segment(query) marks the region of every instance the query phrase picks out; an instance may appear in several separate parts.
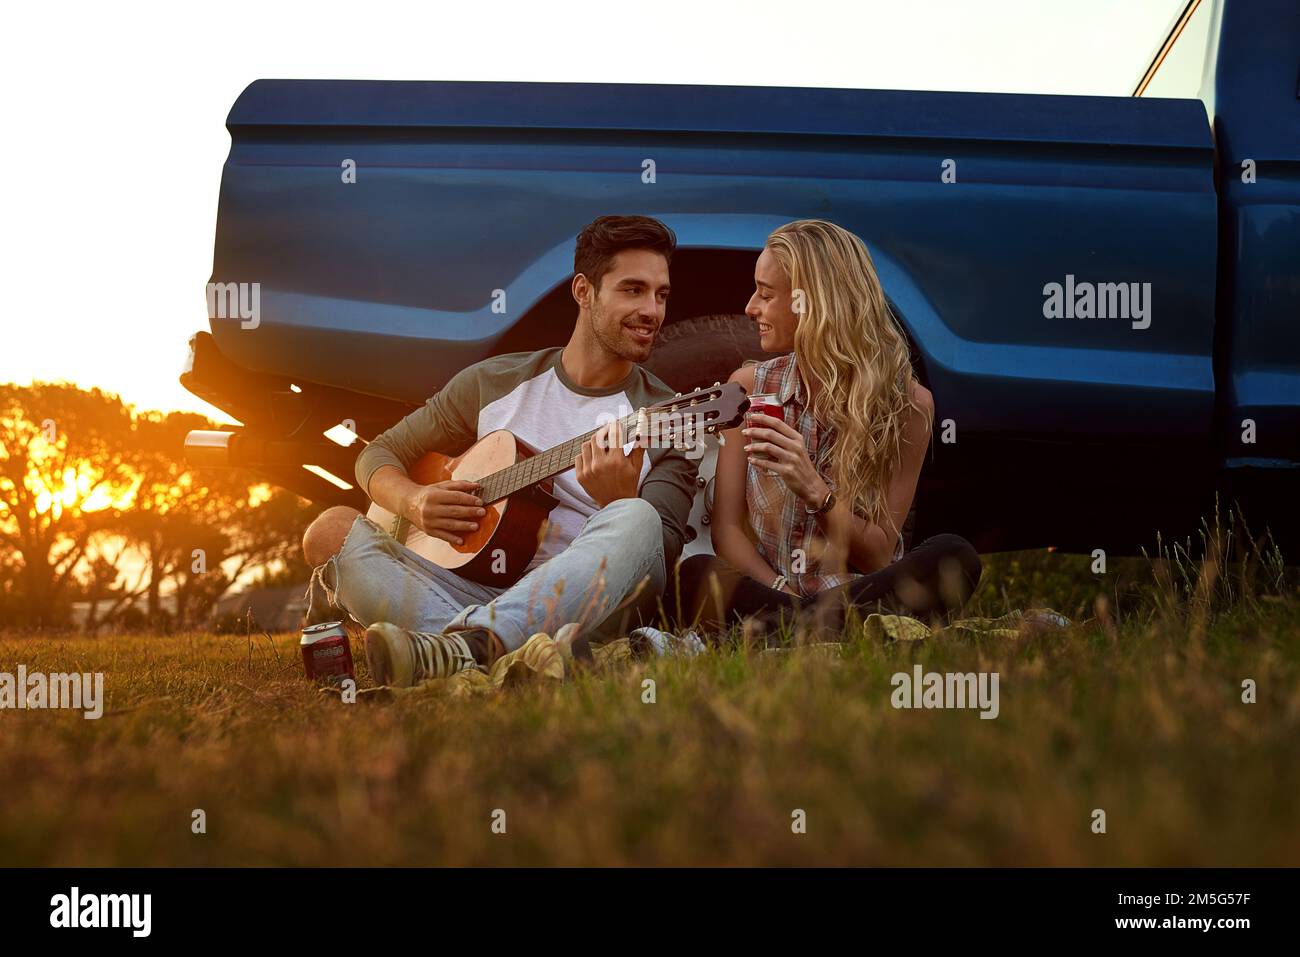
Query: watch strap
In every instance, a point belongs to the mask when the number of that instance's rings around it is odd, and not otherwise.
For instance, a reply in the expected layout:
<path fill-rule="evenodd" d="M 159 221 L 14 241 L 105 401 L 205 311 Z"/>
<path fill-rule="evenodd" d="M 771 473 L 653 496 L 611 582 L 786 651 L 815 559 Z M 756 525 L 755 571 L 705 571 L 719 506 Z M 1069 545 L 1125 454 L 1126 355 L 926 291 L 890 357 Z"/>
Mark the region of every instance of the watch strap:
<path fill-rule="evenodd" d="M 808 507 L 805 503 L 805 510 L 807 514 L 816 516 L 823 513 L 833 506 L 835 498 L 835 493 L 832 487 L 821 504 L 821 505 L 814 509 Z"/>

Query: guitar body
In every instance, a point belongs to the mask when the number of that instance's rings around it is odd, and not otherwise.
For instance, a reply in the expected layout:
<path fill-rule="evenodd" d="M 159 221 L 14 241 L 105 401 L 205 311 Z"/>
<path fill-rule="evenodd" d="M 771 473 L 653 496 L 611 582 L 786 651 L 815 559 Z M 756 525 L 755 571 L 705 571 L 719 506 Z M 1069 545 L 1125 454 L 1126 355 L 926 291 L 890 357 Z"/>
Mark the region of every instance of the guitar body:
<path fill-rule="evenodd" d="M 438 566 L 454 571 L 462 577 L 488 586 L 507 587 L 515 583 L 536 554 L 547 516 L 557 503 L 552 494 L 552 482 L 548 479 L 504 499 L 487 505 L 476 532 L 462 533 L 463 545 L 455 545 L 430 536 L 407 520 L 372 503 L 366 516 L 389 532 L 396 540 Z M 508 430 L 499 430 L 489 433 L 456 458 L 429 451 L 408 469 L 410 479 L 422 486 L 448 480 L 477 481 L 535 455 L 534 450 Z"/>

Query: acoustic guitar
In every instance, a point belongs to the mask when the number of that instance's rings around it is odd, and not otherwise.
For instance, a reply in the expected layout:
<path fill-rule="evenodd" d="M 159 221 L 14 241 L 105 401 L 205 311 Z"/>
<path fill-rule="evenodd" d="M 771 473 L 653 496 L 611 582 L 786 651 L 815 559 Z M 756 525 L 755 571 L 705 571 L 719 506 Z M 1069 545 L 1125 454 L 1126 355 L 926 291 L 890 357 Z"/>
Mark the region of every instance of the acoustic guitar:
<path fill-rule="evenodd" d="M 372 502 L 366 516 L 415 553 L 470 580 L 505 588 L 519 579 L 537 552 L 544 532 L 543 524 L 558 501 L 553 495 L 553 478 L 572 468 L 583 444 L 600 430 L 592 430 L 544 451 L 536 451 L 507 429 L 490 432 L 458 456 L 428 451 L 407 470 L 410 480 L 425 485 L 453 479 L 479 483 L 485 511 L 475 532 L 461 533 L 463 544 L 458 545 L 430 536 L 403 516 L 397 516 Z M 731 428 L 740 422 L 750 402 L 739 383 L 717 384 L 643 408 L 621 420 L 623 435 L 631 442 L 647 436 L 654 447 L 691 448 L 707 434 Z"/>

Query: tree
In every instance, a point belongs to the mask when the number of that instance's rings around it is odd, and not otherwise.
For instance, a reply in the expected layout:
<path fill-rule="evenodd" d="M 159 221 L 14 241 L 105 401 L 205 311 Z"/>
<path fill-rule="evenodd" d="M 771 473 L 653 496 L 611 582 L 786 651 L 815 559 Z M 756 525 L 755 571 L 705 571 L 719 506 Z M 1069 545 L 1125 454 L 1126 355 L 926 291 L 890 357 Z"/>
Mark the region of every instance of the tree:
<path fill-rule="evenodd" d="M 305 580 L 309 573 L 300 554 L 299 537 L 316 510 L 293 492 L 272 488 L 241 469 L 193 469 L 183 458 L 184 437 L 190 430 L 214 427 L 206 417 L 192 413 L 133 412 L 116 396 L 63 383 L 36 383 L 29 387 L 0 384 L 0 593 L 0 621 L 44 627 L 67 623 L 73 598 L 91 601 L 87 627 L 136 619 L 157 629 L 197 624 L 241 575 L 254 570 Z M 126 554 L 140 556 L 141 571 L 131 583 L 122 566 Z M 176 598 L 175 614 L 163 609 L 161 598 L 168 589 Z M 97 613 L 95 601 L 112 600 L 107 609 Z M 143 596 L 143 615 L 133 606 Z"/>
<path fill-rule="evenodd" d="M 185 627 L 202 622 L 213 605 L 248 570 L 288 561 L 304 565 L 299 556 L 301 531 L 313 516 L 310 503 L 291 492 L 270 488 L 241 469 L 194 469 L 184 462 L 181 452 L 186 434 L 192 429 L 212 428 L 212 423 L 196 413 L 141 413 L 134 424 L 135 467 L 141 479 L 132 508 L 122 516 L 121 530 L 145 559 L 148 575 L 143 592 L 146 598 L 145 621 L 155 627 Z M 175 615 L 163 611 L 159 597 L 167 584 L 176 598 Z"/>
<path fill-rule="evenodd" d="M 135 489 L 127 439 L 130 433 L 131 413 L 118 397 L 97 389 L 83 390 L 66 383 L 35 382 L 31 387 L 0 384 L 0 544 L 10 586 L 5 595 L 4 614 L 13 620 L 41 627 L 66 623 L 77 568 L 94 533 L 115 524 Z"/>

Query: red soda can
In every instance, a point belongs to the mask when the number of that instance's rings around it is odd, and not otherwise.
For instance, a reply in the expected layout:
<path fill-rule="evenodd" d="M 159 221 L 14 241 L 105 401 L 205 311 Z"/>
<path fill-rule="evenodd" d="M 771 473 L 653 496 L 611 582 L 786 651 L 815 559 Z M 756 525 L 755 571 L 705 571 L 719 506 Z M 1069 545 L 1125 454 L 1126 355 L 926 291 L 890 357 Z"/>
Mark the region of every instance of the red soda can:
<path fill-rule="evenodd" d="M 754 422 L 750 417 L 754 415 L 766 415 L 784 421 L 782 405 L 777 394 L 770 393 L 748 395 L 749 406 L 746 413 L 746 426 L 751 427 L 759 427 L 759 423 Z M 761 468 L 760 471 L 770 477 L 775 477 L 777 473 L 766 468 Z"/>
<path fill-rule="evenodd" d="M 340 684 L 344 679 L 355 679 L 354 668 L 348 633 L 341 622 L 326 622 L 309 626 L 303 630 L 300 646 L 308 679 Z"/>
<path fill-rule="evenodd" d="M 747 416 L 762 414 L 783 420 L 783 406 L 776 394 L 767 393 L 750 395 Z M 747 425 L 753 425 L 753 423 L 747 421 Z"/>

